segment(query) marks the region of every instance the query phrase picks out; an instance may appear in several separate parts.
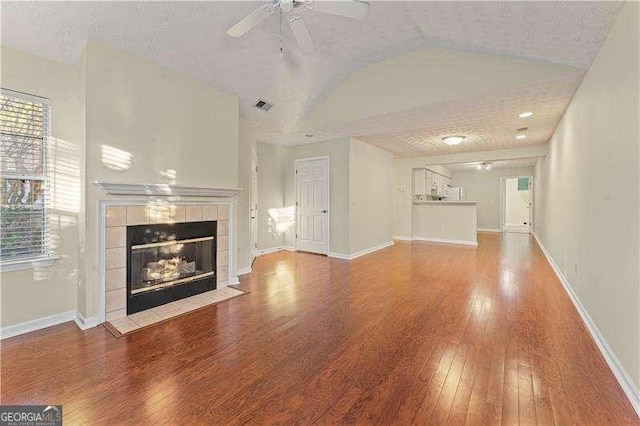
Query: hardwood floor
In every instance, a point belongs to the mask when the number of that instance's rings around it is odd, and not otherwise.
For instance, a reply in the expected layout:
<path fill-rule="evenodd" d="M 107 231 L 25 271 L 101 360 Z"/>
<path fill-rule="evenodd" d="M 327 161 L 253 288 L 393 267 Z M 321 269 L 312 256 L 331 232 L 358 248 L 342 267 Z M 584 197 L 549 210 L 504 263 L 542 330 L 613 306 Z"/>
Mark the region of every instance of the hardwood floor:
<path fill-rule="evenodd" d="M 240 285 L 252 293 L 184 316 L 117 340 L 101 326 L 81 333 L 72 322 L 1 342 L 2 404 L 25 403 L 62 404 L 66 424 L 127 423 L 241 423 L 264 424 L 280 423 L 483 424 L 639 424 L 635 414 L 534 240 L 529 235 L 480 234 L 478 248 L 440 244 L 399 242 L 394 246 L 350 262 L 301 253 L 279 252 L 259 258 Z"/>

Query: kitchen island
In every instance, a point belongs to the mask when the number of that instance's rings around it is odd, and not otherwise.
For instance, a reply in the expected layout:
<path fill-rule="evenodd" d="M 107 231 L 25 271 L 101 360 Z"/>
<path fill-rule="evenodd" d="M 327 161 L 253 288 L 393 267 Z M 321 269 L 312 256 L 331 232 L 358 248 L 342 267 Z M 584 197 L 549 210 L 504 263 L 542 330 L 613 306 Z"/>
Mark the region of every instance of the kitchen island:
<path fill-rule="evenodd" d="M 414 201 L 413 206 L 413 240 L 459 244 L 477 246 L 477 203 L 473 201 Z"/>

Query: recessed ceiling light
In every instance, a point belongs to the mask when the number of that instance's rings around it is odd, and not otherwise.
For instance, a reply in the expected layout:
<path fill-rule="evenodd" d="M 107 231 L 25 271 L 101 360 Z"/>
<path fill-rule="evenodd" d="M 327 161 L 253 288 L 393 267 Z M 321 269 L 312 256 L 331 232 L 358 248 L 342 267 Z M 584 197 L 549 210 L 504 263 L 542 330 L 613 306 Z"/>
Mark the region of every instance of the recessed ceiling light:
<path fill-rule="evenodd" d="M 461 143 L 465 138 L 464 136 L 447 136 L 449 137 L 445 137 L 442 139 L 446 144 L 451 145 L 457 145 Z"/>
<path fill-rule="evenodd" d="M 523 139 L 527 138 L 527 135 L 525 134 L 520 134 L 516 136 L 516 139 Z"/>
<path fill-rule="evenodd" d="M 533 112 L 524 112 L 520 114 L 519 113 L 519 118 L 527 118 L 533 115 Z"/>

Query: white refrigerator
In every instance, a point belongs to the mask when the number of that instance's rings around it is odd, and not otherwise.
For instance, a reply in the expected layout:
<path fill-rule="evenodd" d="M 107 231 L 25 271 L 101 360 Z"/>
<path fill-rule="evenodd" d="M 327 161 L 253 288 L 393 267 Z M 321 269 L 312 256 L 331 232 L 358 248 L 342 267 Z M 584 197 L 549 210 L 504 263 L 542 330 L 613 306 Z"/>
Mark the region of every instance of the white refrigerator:
<path fill-rule="evenodd" d="M 464 189 L 460 187 L 452 187 L 448 189 L 448 194 L 446 198 L 444 199 L 447 201 L 463 201 L 465 200 L 465 196 Z"/>

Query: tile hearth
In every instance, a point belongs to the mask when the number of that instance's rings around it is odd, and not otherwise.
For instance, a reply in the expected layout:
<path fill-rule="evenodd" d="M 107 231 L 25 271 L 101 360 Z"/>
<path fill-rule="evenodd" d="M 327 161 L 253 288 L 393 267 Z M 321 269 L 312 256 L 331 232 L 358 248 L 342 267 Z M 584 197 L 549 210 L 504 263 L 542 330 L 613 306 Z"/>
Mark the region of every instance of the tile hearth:
<path fill-rule="evenodd" d="M 110 321 L 107 323 L 113 328 L 123 335 L 139 329 L 183 314 L 206 306 L 211 305 L 245 294 L 245 292 L 229 287 L 223 287 L 218 289 L 203 293 L 163 305 Z"/>

